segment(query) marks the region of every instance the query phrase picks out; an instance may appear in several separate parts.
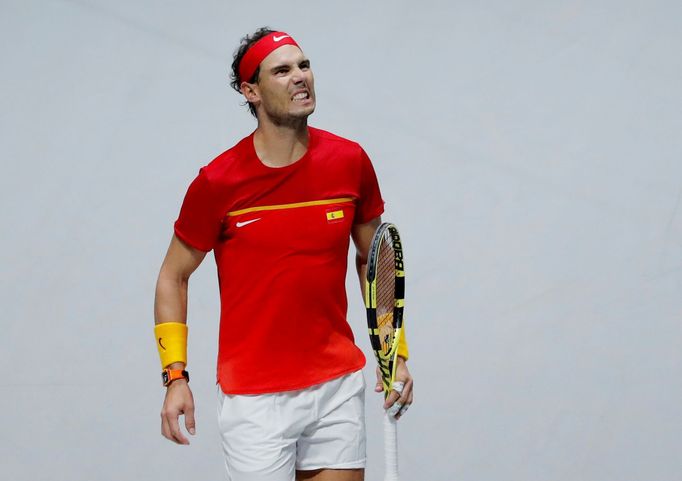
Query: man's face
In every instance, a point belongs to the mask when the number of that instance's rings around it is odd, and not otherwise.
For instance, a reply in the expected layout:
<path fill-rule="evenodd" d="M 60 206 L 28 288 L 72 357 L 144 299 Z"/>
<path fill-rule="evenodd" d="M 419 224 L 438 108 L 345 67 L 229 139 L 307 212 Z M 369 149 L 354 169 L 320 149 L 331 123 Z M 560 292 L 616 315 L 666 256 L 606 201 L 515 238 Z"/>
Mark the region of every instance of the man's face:
<path fill-rule="evenodd" d="M 255 87 L 260 99 L 260 105 L 256 107 L 276 124 L 284 124 L 307 118 L 315 110 L 315 103 L 314 80 L 309 61 L 298 47 L 291 45 L 285 45 L 275 50 L 264 59 L 260 65 L 259 80 Z"/>

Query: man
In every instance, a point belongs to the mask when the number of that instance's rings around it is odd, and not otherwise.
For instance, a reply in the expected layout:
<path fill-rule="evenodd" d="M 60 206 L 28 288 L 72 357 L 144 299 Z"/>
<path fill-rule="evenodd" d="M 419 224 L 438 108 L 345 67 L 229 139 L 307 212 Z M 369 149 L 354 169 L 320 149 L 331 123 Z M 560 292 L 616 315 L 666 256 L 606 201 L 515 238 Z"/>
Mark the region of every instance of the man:
<path fill-rule="evenodd" d="M 365 453 L 363 354 L 356 346 L 346 319 L 347 300 L 345 290 L 346 260 L 351 237 L 357 249 L 356 261 L 359 277 L 363 279 L 370 241 L 383 213 L 383 202 L 370 160 L 358 144 L 307 126 L 307 118 L 315 109 L 314 81 L 310 63 L 291 36 L 264 28 L 243 39 L 232 64 L 232 85 L 243 94 L 258 123 L 256 131 L 203 167 L 188 189 L 157 284 L 155 306 L 155 331 L 167 390 L 162 412 L 162 434 L 178 444 L 190 444 L 178 425 L 182 413 L 188 433 L 195 435 L 194 404 L 186 370 L 186 303 L 189 277 L 210 250 L 214 250 L 221 296 L 221 315 L 217 377 L 219 388 L 219 422 L 228 473 L 232 481 L 356 481 L 364 479 Z M 402 344 L 395 379 L 404 383 L 402 393 L 393 391 L 383 406 L 400 417 L 412 402 L 412 380 L 405 362 L 408 346 Z M 379 379 L 375 391 L 382 392 Z"/>

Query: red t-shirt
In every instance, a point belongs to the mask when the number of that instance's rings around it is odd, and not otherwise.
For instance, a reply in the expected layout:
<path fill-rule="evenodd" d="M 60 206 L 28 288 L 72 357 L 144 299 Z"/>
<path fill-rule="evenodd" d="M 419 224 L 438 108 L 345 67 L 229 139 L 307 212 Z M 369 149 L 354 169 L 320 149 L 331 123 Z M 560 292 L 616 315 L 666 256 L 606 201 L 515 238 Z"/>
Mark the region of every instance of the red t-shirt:
<path fill-rule="evenodd" d="M 347 304 L 345 282 L 351 226 L 372 220 L 383 213 L 383 204 L 375 173 L 368 156 L 358 144 L 318 129 L 309 128 L 310 139 L 307 153 L 295 163 L 278 169 L 264 165 L 255 154 L 252 134 L 202 168 L 188 190 L 175 226 L 175 234 L 185 243 L 203 251 L 214 250 L 220 287 L 221 309 L 217 379 L 226 394 L 253 394 L 300 389 L 361 369 L 365 363 L 364 355 L 354 342 L 353 334 L 346 320 Z"/>

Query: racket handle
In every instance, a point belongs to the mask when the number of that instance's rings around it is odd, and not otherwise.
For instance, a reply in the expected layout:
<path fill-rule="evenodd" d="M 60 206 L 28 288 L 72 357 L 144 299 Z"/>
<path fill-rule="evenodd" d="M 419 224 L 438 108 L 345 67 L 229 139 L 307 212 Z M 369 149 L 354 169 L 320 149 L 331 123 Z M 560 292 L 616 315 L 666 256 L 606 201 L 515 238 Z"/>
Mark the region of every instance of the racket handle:
<path fill-rule="evenodd" d="M 394 416 L 385 411 L 384 414 L 384 435 L 385 457 L 385 474 L 384 481 L 399 481 L 398 474 L 397 438 L 397 421 Z"/>

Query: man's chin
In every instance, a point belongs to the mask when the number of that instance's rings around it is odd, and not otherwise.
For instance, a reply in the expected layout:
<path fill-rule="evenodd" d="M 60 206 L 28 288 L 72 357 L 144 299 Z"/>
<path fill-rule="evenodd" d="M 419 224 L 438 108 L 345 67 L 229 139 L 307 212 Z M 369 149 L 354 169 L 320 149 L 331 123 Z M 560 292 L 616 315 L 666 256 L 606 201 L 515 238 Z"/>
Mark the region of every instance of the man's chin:
<path fill-rule="evenodd" d="M 277 117 L 271 116 L 269 117 L 272 123 L 276 125 L 281 126 L 296 127 L 306 123 L 307 118 L 312 114 L 312 111 L 304 113 L 300 112 L 294 113 L 292 112 L 285 116 Z"/>
<path fill-rule="evenodd" d="M 298 120 L 298 121 L 307 119 L 315 110 L 315 105 L 311 105 L 313 106 L 302 108 L 296 109 L 289 112 L 288 118 L 292 120 Z"/>
<path fill-rule="evenodd" d="M 313 113 L 315 109 L 315 103 L 311 104 L 313 105 L 308 106 L 304 106 L 300 107 L 293 112 L 292 111 L 292 116 L 301 117 L 307 117 Z"/>
<path fill-rule="evenodd" d="M 306 119 L 315 111 L 315 104 L 307 106 L 296 106 L 296 108 L 292 108 L 286 112 L 270 112 L 266 114 L 267 116 L 274 124 L 283 126 L 288 125 L 296 125 L 306 121 Z"/>

